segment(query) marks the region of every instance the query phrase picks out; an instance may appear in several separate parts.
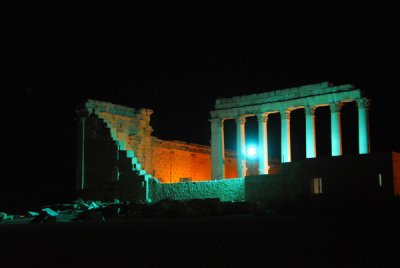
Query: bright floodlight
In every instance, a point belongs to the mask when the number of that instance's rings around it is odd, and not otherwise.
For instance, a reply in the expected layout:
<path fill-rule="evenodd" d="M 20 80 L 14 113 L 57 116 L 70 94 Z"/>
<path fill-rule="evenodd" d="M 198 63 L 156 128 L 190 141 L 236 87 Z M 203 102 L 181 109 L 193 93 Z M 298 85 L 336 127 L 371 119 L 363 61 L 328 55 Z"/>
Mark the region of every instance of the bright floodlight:
<path fill-rule="evenodd" d="M 247 150 L 247 155 L 250 157 L 252 157 L 256 155 L 256 151 L 255 147 L 249 147 Z"/>

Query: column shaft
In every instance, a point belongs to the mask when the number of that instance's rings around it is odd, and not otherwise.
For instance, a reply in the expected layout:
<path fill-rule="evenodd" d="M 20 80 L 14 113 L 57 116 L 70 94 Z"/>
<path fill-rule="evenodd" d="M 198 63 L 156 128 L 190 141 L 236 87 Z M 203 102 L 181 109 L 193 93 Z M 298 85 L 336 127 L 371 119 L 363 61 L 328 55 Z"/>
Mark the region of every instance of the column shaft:
<path fill-rule="evenodd" d="M 212 179 L 223 179 L 225 174 L 224 159 L 224 140 L 223 119 L 218 118 L 209 120 L 211 121 L 211 157 L 212 175 Z"/>
<path fill-rule="evenodd" d="M 340 115 L 341 104 L 339 103 L 332 103 L 330 104 L 331 116 L 331 136 L 332 156 L 338 156 L 342 155 L 342 147 L 341 126 L 341 113 Z"/>
<path fill-rule="evenodd" d="M 80 164 L 81 171 L 80 186 L 79 184 L 80 190 L 83 190 L 85 187 L 85 145 L 85 130 L 86 126 L 85 121 L 86 123 L 86 118 L 84 117 L 82 118 L 81 119 L 81 142 L 81 158 L 80 156 L 81 162 L 81 166 Z"/>
<path fill-rule="evenodd" d="M 85 155 L 86 155 L 85 151 L 86 143 L 85 139 L 86 133 L 86 120 L 88 116 L 88 112 L 86 110 L 82 109 L 77 111 L 78 117 L 78 126 L 77 131 L 78 129 L 77 138 L 77 171 L 76 184 L 75 186 L 78 191 L 85 189 L 86 180 L 85 163 Z"/>
<path fill-rule="evenodd" d="M 361 100 L 357 100 L 358 110 L 358 120 L 359 142 L 359 153 L 362 154 L 366 154 L 370 153 L 370 147 L 369 126 L 369 121 L 368 112 L 369 100 L 367 99 L 359 99 Z"/>
<path fill-rule="evenodd" d="M 316 144 L 315 123 L 315 111 L 313 107 L 305 107 L 306 125 L 306 158 L 315 158 L 316 156 Z"/>
<path fill-rule="evenodd" d="M 245 149 L 246 151 L 245 144 L 245 116 L 241 116 L 236 118 L 237 134 L 237 156 L 238 174 L 238 178 L 245 177 L 247 168 L 246 167 L 246 154 Z"/>
<path fill-rule="evenodd" d="M 291 151 L 290 130 L 290 111 L 286 110 L 286 111 L 281 112 L 281 162 L 283 163 L 287 162 L 291 162 Z"/>
<path fill-rule="evenodd" d="M 268 174 L 269 167 L 268 154 L 268 139 L 267 128 L 268 114 L 259 114 L 258 116 L 257 114 L 258 122 L 258 127 L 259 147 L 258 151 L 259 150 L 258 154 L 259 160 L 259 174 Z"/>

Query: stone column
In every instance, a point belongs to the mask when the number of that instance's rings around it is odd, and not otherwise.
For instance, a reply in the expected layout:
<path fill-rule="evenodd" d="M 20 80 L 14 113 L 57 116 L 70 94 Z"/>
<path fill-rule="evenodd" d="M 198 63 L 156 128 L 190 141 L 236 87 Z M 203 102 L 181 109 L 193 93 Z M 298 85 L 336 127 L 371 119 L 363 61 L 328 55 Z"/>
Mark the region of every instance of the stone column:
<path fill-rule="evenodd" d="M 341 116 L 340 112 L 342 105 L 341 103 L 337 102 L 330 104 L 331 116 L 331 140 L 332 152 L 332 156 L 338 156 L 342 155 L 342 147 L 341 126 Z"/>
<path fill-rule="evenodd" d="M 316 144 L 315 123 L 315 109 L 316 108 L 307 106 L 303 108 L 305 109 L 306 124 L 306 158 L 316 158 Z"/>
<path fill-rule="evenodd" d="M 246 154 L 245 149 L 246 151 L 245 144 L 245 120 L 246 122 L 245 116 L 240 116 L 236 118 L 237 134 L 237 157 L 238 173 L 238 177 L 241 178 L 245 177 L 246 173 Z"/>
<path fill-rule="evenodd" d="M 283 163 L 287 162 L 291 162 L 291 151 L 290 130 L 290 110 L 280 111 L 281 121 L 281 162 Z"/>
<path fill-rule="evenodd" d="M 356 100 L 358 108 L 358 119 L 359 141 L 359 153 L 362 154 L 366 154 L 370 153 L 370 147 L 369 126 L 369 120 L 368 111 L 370 102 L 368 99 L 364 98 L 362 99 L 358 99 Z"/>
<path fill-rule="evenodd" d="M 211 153 L 212 179 L 223 179 L 225 170 L 224 165 L 224 136 L 223 123 L 223 119 L 217 118 L 213 118 L 215 119 L 210 119 L 211 125 Z"/>
<path fill-rule="evenodd" d="M 258 126 L 259 148 L 259 154 L 258 152 L 259 160 L 259 174 L 268 174 L 269 167 L 268 158 L 268 139 L 267 128 L 268 114 L 262 113 L 257 115 L 258 122 Z"/>
<path fill-rule="evenodd" d="M 85 109 L 81 109 L 83 110 L 77 110 L 77 114 L 78 116 L 77 120 L 78 122 L 78 126 L 77 131 L 78 129 L 77 138 L 77 169 L 76 186 L 75 184 L 76 190 L 80 191 L 84 189 L 85 187 L 85 144 L 86 128 L 86 120 L 89 114 L 88 113 Z"/>

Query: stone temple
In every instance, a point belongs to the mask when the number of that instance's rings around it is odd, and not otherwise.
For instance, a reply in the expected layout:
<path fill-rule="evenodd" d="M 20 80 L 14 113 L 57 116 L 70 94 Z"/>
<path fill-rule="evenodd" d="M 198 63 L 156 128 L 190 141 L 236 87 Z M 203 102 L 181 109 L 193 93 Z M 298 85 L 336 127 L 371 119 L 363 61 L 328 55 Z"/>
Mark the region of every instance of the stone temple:
<path fill-rule="evenodd" d="M 149 109 L 136 109 L 97 100 L 88 100 L 77 110 L 78 122 L 77 190 L 81 196 L 92 199 L 109 200 L 116 198 L 123 200 L 139 199 L 148 202 L 155 202 L 166 198 L 180 200 L 199 198 L 219 198 L 224 201 L 275 202 L 291 202 L 318 197 L 322 197 L 332 201 L 350 197 L 362 200 L 373 197 L 392 197 L 400 195 L 400 154 L 394 152 L 371 154 L 369 128 L 369 100 L 361 90 L 352 85 L 344 85 L 334 86 L 326 81 L 322 83 L 229 98 L 220 98 L 215 101 L 215 109 L 210 112 L 211 134 L 211 146 L 188 143 L 183 141 L 165 141 L 153 136 L 150 118 L 153 111 Z M 358 111 L 358 141 L 359 154 L 350 156 L 342 155 L 341 108 L 349 102 L 356 102 Z M 331 157 L 319 158 L 316 153 L 316 141 L 315 110 L 325 106 L 330 108 L 331 142 Z M 292 162 L 291 147 L 290 114 L 297 109 L 304 109 L 305 115 L 306 159 Z M 248 116 L 257 116 L 258 124 L 258 175 L 249 174 L 246 161 L 245 124 Z M 275 113 L 279 114 L 281 121 L 281 157 L 280 162 L 271 161 L 268 156 L 268 116 Z M 237 152 L 224 149 L 224 121 L 230 119 L 236 121 Z"/>

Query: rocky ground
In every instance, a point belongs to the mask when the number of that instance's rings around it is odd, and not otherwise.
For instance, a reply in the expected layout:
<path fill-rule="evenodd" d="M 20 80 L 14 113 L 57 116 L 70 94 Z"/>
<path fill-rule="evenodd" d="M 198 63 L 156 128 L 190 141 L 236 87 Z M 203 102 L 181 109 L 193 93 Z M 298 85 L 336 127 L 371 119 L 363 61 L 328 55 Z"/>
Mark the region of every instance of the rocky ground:
<path fill-rule="evenodd" d="M 375 213 L 358 215 L 354 214 L 308 213 L 285 213 L 268 209 L 261 205 L 255 206 L 244 202 L 232 203 L 225 203 L 215 199 L 206 200 L 176 201 L 166 200 L 150 205 L 138 202 L 126 203 L 115 202 L 105 203 L 90 201 L 79 201 L 72 204 L 46 206 L 37 211 L 33 211 L 18 215 L 4 215 L 0 225 L 0 242 L 1 267 L 125 267 L 218 267 L 265 267 L 270 266 L 309 267 L 383 267 L 391 265 L 393 261 L 397 262 L 398 242 L 400 237 L 399 220 L 395 215 L 379 214 Z"/>
<path fill-rule="evenodd" d="M 22 213 L 9 215 L 4 212 L 0 212 L 0 224 L 48 223 L 65 222 L 99 222 L 113 220 L 142 219 L 151 218 L 192 218 L 256 213 L 265 214 L 272 213 L 276 213 L 276 211 L 269 209 L 265 206 L 260 204 L 256 206 L 246 202 L 222 202 L 217 198 L 211 198 L 209 199 L 194 199 L 185 201 L 165 200 L 150 204 L 147 204 L 140 201 L 124 202 L 117 200 L 113 202 L 89 201 L 78 200 L 71 204 L 54 204 L 41 207 L 34 211 L 26 211 Z"/>

